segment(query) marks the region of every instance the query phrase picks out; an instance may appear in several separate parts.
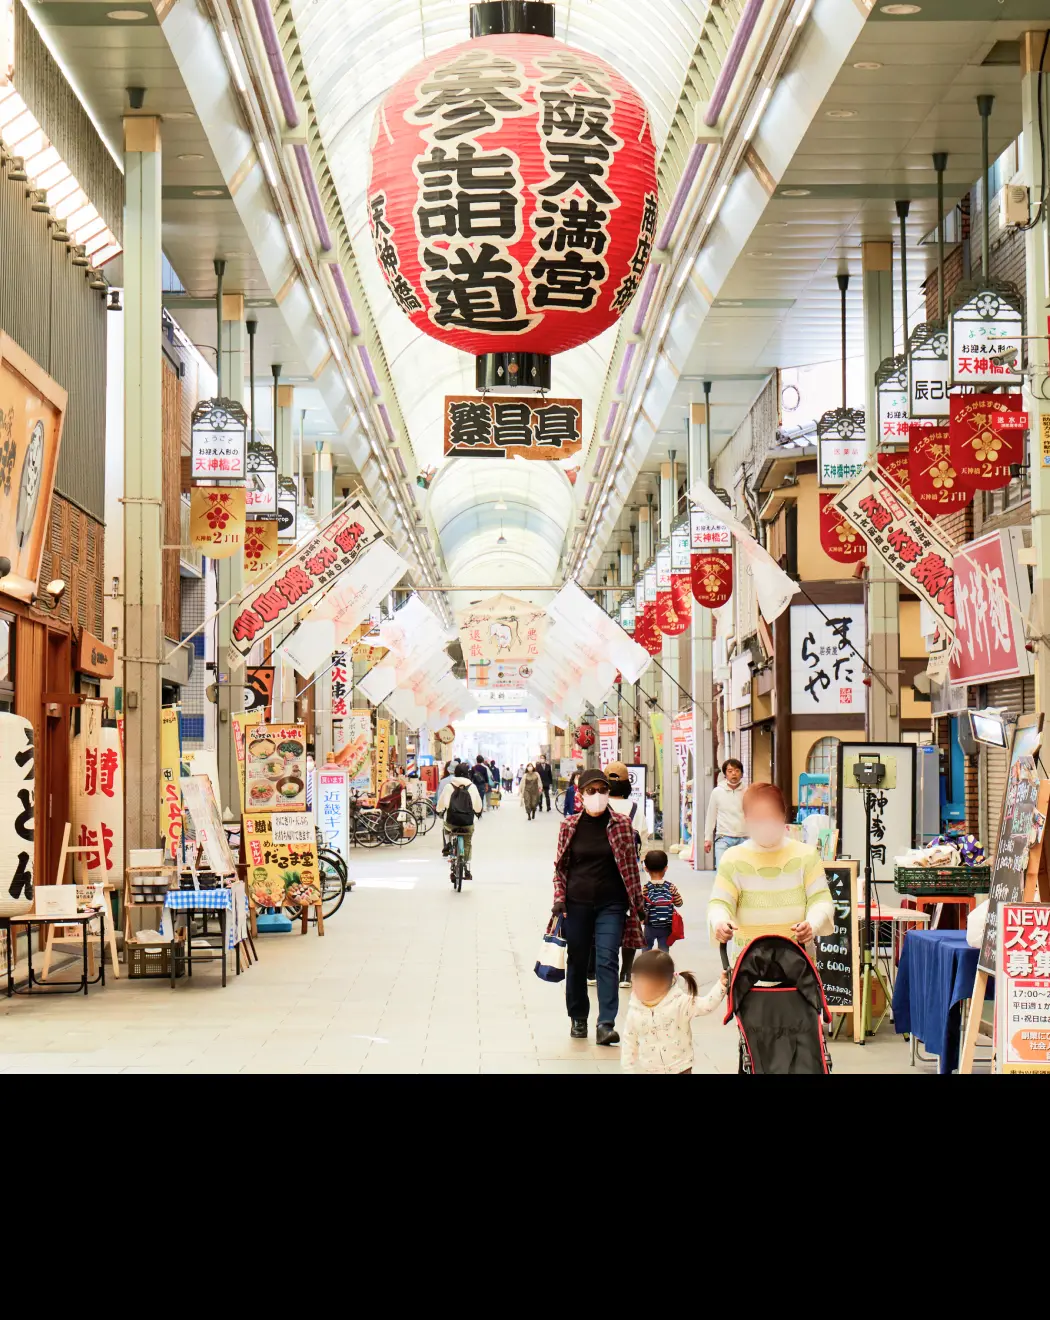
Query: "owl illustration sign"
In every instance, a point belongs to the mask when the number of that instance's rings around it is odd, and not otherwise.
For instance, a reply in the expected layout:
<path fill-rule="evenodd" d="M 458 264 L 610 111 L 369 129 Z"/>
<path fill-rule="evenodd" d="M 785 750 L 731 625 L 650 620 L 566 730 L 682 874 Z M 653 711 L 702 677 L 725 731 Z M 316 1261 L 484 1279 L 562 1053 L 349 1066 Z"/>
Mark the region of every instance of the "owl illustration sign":
<path fill-rule="evenodd" d="M 10 577 L 36 584 L 48 521 L 67 398 L 66 393 L 9 337 L 0 332 L 0 553 L 11 561 Z"/>

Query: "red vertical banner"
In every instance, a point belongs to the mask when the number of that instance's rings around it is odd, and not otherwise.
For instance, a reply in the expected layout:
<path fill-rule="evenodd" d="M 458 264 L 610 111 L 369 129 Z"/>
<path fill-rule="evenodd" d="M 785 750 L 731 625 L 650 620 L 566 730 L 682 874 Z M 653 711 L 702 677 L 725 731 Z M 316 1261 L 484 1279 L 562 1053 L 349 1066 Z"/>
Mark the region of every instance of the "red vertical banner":
<path fill-rule="evenodd" d="M 966 506 L 972 500 L 973 490 L 965 484 L 952 460 L 949 427 L 912 426 L 908 455 L 909 481 L 912 497 L 922 510 L 935 515 L 948 513 Z"/>
<path fill-rule="evenodd" d="M 707 608 L 718 608 L 731 598 L 733 586 L 733 555 L 714 552 L 693 553 L 691 560 L 691 575 L 693 595 L 699 604 Z"/>
<path fill-rule="evenodd" d="M 658 591 L 656 605 L 656 623 L 661 633 L 670 636 L 680 636 L 689 625 L 691 615 L 687 614 L 680 614 L 675 607 L 673 590 Z"/>
<path fill-rule="evenodd" d="M 834 494 L 822 493 L 819 497 L 819 533 L 821 546 L 827 556 L 838 563 L 851 564 L 865 560 L 867 553 L 867 541 L 831 504 Z"/>
<path fill-rule="evenodd" d="M 675 611 L 679 616 L 684 616 L 687 626 L 691 619 L 693 602 L 691 584 L 691 573 L 675 573 L 672 578 L 672 600 Z"/>
<path fill-rule="evenodd" d="M 991 490 L 1006 487 L 1011 479 L 1011 465 L 1021 465 L 1024 460 L 1024 430 L 1018 426 L 1004 424 L 1004 414 L 1010 414 L 1012 423 L 1024 407 L 1021 395 L 952 395 L 950 401 L 950 453 L 952 466 L 957 470 L 961 483 L 973 490 Z"/>
<path fill-rule="evenodd" d="M 902 487 L 905 491 L 909 490 L 909 475 L 908 452 L 906 448 L 898 451 L 879 453 L 877 457 L 878 465 L 898 486 Z"/>

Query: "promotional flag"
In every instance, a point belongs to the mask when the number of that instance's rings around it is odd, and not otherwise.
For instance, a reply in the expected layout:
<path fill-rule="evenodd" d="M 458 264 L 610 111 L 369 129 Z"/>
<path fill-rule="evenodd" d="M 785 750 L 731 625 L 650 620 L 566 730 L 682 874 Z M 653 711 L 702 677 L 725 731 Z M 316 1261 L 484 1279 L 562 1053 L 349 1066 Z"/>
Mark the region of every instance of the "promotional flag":
<path fill-rule="evenodd" d="M 907 449 L 901 449 L 891 452 L 880 452 L 877 456 L 878 466 L 885 472 L 905 491 L 909 491 L 909 466 Z M 920 426 L 916 429 L 925 429 Z"/>
<path fill-rule="evenodd" d="M 819 497 L 820 544 L 826 555 L 837 563 L 851 564 L 864 560 L 867 554 L 867 543 L 857 530 L 833 505 L 834 494 L 822 492 Z"/>
<path fill-rule="evenodd" d="M 8 712 L 0 712 L 0 835 L 6 842 L 0 861 L 0 915 L 9 916 L 24 913 L 32 907 L 35 852 L 34 812 L 35 793 L 34 727 L 28 720 Z"/>
<path fill-rule="evenodd" d="M 1006 487 L 1011 479 L 1011 466 L 1024 463 L 1024 429 L 1014 424 L 1023 407 L 1022 395 L 953 395 L 950 400 L 950 416 L 949 431 L 951 463 L 958 473 L 960 483 L 971 490 L 992 490 Z"/>
<path fill-rule="evenodd" d="M 965 484 L 952 460 L 949 426 L 932 427 L 916 426 L 911 428 L 911 438 L 908 453 L 909 488 L 913 499 L 927 513 L 937 516 L 965 507 L 973 499 L 973 489 Z"/>
<path fill-rule="evenodd" d="M 244 547 L 244 575 L 246 583 L 258 581 L 276 565 L 278 557 L 277 524 L 275 520 L 264 521 L 250 520 L 246 523 Z"/>
<path fill-rule="evenodd" d="M 669 636 L 678 636 L 685 632 L 689 625 L 691 616 L 687 613 L 679 613 L 675 608 L 673 591 L 670 589 L 658 591 L 656 605 L 656 624 L 662 634 Z"/>
<path fill-rule="evenodd" d="M 691 582 L 693 594 L 698 604 L 711 609 L 719 608 L 731 598 L 733 586 L 733 559 L 731 553 L 713 552 L 702 552 L 691 555 Z"/>
<path fill-rule="evenodd" d="M 685 573 L 675 573 L 672 578 L 672 603 L 677 614 L 686 618 L 686 627 L 691 620 L 693 600 L 692 593 L 691 566 Z"/>
<path fill-rule="evenodd" d="M 104 703 L 98 700 L 86 700 L 80 708 L 80 732 L 73 737 L 72 758 L 72 846 L 95 850 L 74 856 L 74 876 L 80 884 L 118 879 L 123 873 L 124 796 L 120 746 L 117 728 L 103 726 Z"/>
<path fill-rule="evenodd" d="M 786 609 L 797 590 L 797 585 L 780 567 L 768 552 L 760 546 L 744 525 L 737 520 L 726 506 L 704 482 L 697 482 L 689 492 L 689 499 L 713 517 L 722 521 L 729 529 L 739 548 L 752 577 L 762 616 L 771 623 Z"/>
<path fill-rule="evenodd" d="M 245 492 L 243 487 L 192 487 L 190 494 L 190 545 L 208 558 L 219 560 L 231 557 L 244 547 L 246 527 L 245 510 Z"/>
<path fill-rule="evenodd" d="M 603 767 L 618 759 L 618 743 L 619 721 L 617 716 L 603 716 L 598 718 L 599 752 L 599 763 Z"/>
<path fill-rule="evenodd" d="M 181 752 L 179 706 L 162 707 L 161 718 L 160 757 L 160 822 L 166 858 L 178 856 L 182 835 L 182 817 L 180 775 Z"/>
<path fill-rule="evenodd" d="M 544 610 L 527 601 L 500 594 L 458 613 L 456 617 L 464 658 L 469 664 L 477 664 L 487 660 L 505 663 L 533 664 L 540 653 L 547 625 L 547 617 Z"/>

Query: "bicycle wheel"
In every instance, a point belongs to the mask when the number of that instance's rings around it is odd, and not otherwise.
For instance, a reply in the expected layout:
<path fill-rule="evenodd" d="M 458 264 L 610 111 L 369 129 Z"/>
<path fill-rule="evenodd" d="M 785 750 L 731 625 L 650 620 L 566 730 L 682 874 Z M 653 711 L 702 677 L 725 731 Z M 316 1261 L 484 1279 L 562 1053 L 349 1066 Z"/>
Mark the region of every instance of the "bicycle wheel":
<path fill-rule="evenodd" d="M 565 794 L 564 792 L 558 792 L 555 797 L 555 808 L 560 814 L 564 814 Z"/>
<path fill-rule="evenodd" d="M 420 833 L 425 834 L 433 827 L 438 817 L 434 806 L 426 799 L 418 799 L 410 805 L 409 810 L 417 820 Z"/>
<path fill-rule="evenodd" d="M 414 814 L 405 808 L 386 814 L 384 818 L 384 830 L 387 841 L 398 846 L 403 846 L 413 841 L 419 832 L 419 824 Z"/>
<path fill-rule="evenodd" d="M 355 817 L 353 830 L 351 834 L 352 841 L 357 845 L 366 848 L 376 848 L 383 842 L 382 825 L 378 812 L 372 811 L 362 811 Z"/>

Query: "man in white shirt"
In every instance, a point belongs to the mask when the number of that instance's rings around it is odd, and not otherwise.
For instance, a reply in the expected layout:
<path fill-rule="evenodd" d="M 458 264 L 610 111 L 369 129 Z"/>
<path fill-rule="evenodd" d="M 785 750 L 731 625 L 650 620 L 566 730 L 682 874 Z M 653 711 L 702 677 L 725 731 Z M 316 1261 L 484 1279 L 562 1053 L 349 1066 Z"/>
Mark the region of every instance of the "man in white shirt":
<path fill-rule="evenodd" d="M 742 803 L 745 787 L 743 780 L 744 767 L 738 759 L 726 759 L 722 767 L 723 782 L 713 789 L 709 799 L 705 827 L 704 850 L 709 854 L 714 848 L 714 865 L 716 870 L 726 849 L 744 842 L 746 838 Z"/>

